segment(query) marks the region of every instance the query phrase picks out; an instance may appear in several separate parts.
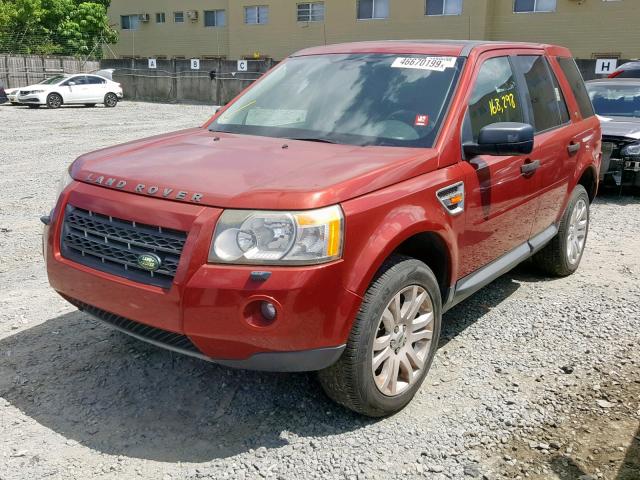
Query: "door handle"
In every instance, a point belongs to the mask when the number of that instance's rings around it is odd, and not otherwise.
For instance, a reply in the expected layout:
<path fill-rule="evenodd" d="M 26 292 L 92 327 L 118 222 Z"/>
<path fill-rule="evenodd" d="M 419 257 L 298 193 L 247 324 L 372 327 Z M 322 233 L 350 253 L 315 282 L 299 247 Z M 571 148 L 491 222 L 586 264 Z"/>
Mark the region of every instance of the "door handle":
<path fill-rule="evenodd" d="M 526 163 L 521 166 L 521 173 L 526 176 L 526 175 L 530 175 L 534 173 L 540 166 L 540 161 L 538 160 L 533 161 L 527 160 Z"/>
<path fill-rule="evenodd" d="M 568 145 L 567 149 L 570 155 L 571 154 L 572 155 L 576 153 L 580 150 L 581 144 L 582 143 L 576 142 L 572 142 Z"/>

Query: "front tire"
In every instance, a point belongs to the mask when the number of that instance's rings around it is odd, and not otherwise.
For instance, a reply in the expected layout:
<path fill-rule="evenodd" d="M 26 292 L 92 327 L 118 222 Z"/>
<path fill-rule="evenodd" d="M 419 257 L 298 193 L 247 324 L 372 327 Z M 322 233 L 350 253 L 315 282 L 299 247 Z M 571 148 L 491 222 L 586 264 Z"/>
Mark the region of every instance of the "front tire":
<path fill-rule="evenodd" d="M 435 354 L 440 333 L 442 311 L 440 289 L 434 273 L 422 262 L 408 257 L 393 255 L 385 264 L 366 292 L 361 308 L 356 318 L 344 352 L 338 362 L 318 373 L 319 380 L 327 395 L 338 403 L 358 413 L 372 417 L 380 417 L 392 414 L 400 410 L 409 403 L 424 381 Z"/>
<path fill-rule="evenodd" d="M 118 102 L 118 98 L 116 94 L 112 93 L 107 93 L 104 99 L 104 103 L 105 107 L 110 108 L 112 108 L 116 106 Z"/>
<path fill-rule="evenodd" d="M 588 234 L 590 217 L 589 210 L 589 198 L 585 188 L 581 185 L 577 185 L 572 193 L 566 209 L 559 224 L 558 234 L 554 237 L 552 241 L 533 257 L 534 263 L 546 273 L 558 277 L 564 277 L 572 274 L 578 269 L 584 250 Z"/>
<path fill-rule="evenodd" d="M 60 107 L 62 105 L 63 101 L 62 97 L 58 94 L 56 93 L 52 93 L 47 96 L 47 98 L 46 103 L 48 108 L 52 109 L 56 109 Z"/>

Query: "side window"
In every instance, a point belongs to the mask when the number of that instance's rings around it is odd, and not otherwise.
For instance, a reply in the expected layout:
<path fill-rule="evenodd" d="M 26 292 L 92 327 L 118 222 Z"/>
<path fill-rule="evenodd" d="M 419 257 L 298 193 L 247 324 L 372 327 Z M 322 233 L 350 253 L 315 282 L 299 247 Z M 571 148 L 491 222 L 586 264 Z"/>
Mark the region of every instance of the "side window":
<path fill-rule="evenodd" d="M 89 76 L 85 78 L 89 79 L 88 80 L 88 84 L 96 85 L 98 84 L 102 84 L 106 83 L 105 80 L 98 77 L 93 76 Z"/>
<path fill-rule="evenodd" d="M 481 66 L 471 98 L 468 110 L 468 119 L 474 141 L 477 141 L 480 130 L 490 124 L 500 122 L 524 122 L 524 117 L 516 82 L 508 57 L 497 57 L 486 60 Z"/>
<path fill-rule="evenodd" d="M 540 132 L 552 129 L 559 126 L 564 123 L 561 118 L 560 107 L 561 92 L 555 86 L 547 60 L 542 56 L 516 56 L 513 60 L 516 68 L 524 77 L 527 87 L 533 115 L 533 122 L 536 132 Z"/>
<path fill-rule="evenodd" d="M 566 100 L 562 91 L 555 73 L 551 68 L 550 70 L 554 89 L 555 89 L 557 99 L 559 107 L 561 120 L 562 124 L 570 123 L 570 116 Z"/>
<path fill-rule="evenodd" d="M 69 80 L 75 82 L 76 85 L 85 85 L 89 82 L 87 82 L 87 77 L 85 76 L 77 76 L 72 78 Z"/>
<path fill-rule="evenodd" d="M 581 74 L 575 62 L 572 58 L 564 58 L 558 57 L 557 59 L 562 70 L 571 87 L 573 93 L 577 101 L 582 117 L 587 118 L 595 115 L 593 107 Z"/>

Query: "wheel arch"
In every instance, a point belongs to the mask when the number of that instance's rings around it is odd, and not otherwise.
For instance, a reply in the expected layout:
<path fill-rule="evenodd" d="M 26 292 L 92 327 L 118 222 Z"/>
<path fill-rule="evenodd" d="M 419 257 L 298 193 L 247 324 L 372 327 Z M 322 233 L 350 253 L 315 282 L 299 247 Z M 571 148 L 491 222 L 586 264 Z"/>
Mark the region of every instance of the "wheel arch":
<path fill-rule="evenodd" d="M 443 230 L 427 226 L 420 228 L 413 228 L 399 234 L 383 248 L 377 249 L 377 254 L 370 262 L 371 267 L 359 280 L 357 285 L 351 285 L 353 291 L 359 295 L 363 295 L 371 283 L 376 277 L 387 259 L 395 254 L 399 254 L 410 257 L 423 262 L 433 271 L 439 284 L 443 305 L 447 301 L 453 280 L 457 274 L 457 262 L 458 254 L 452 231 L 447 229 Z"/>
<path fill-rule="evenodd" d="M 598 190 L 598 174 L 595 167 L 593 165 L 589 165 L 585 168 L 584 168 L 578 177 L 577 184 L 582 185 L 585 189 L 589 197 L 589 201 L 593 202 Z"/>

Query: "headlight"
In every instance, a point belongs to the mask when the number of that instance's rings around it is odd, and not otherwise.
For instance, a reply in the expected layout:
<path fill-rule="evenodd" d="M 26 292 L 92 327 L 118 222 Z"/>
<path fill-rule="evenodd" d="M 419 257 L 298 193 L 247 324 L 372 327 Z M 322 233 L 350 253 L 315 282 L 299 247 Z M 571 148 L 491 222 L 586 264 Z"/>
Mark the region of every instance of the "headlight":
<path fill-rule="evenodd" d="M 69 168 L 65 169 L 64 173 L 59 182 L 57 188 L 54 201 L 55 202 L 57 203 L 57 201 L 61 193 L 65 190 L 67 186 L 73 182 L 73 178 L 71 176 L 69 172 Z"/>
<path fill-rule="evenodd" d="M 295 265 L 316 264 L 328 262 L 340 258 L 342 253 L 344 223 L 342 211 L 338 205 L 317 210 L 296 212 L 229 210 L 224 211 L 217 223 L 209 254 L 209 263 L 242 264 Z"/>
<path fill-rule="evenodd" d="M 631 144 L 623 148 L 621 152 L 622 156 L 629 157 L 631 157 L 640 156 L 640 143 L 634 143 L 636 144 Z"/>

